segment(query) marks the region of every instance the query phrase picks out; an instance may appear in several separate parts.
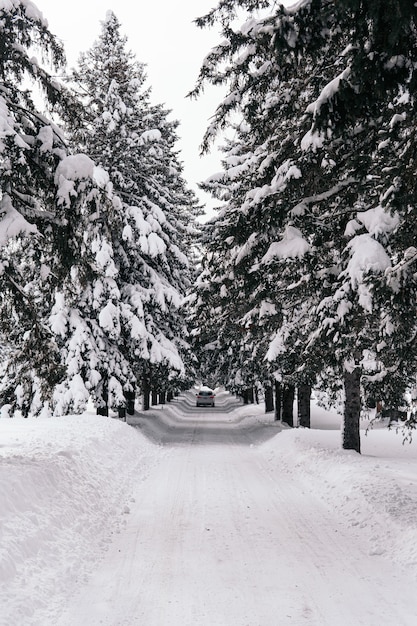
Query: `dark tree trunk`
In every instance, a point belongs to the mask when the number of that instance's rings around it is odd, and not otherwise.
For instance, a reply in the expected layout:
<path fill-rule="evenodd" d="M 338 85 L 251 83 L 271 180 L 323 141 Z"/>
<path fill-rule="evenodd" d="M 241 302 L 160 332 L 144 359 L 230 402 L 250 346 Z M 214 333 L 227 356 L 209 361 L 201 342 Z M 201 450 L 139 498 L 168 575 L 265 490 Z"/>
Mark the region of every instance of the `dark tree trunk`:
<path fill-rule="evenodd" d="M 277 421 L 281 420 L 282 412 L 282 388 L 281 383 L 275 381 L 275 418 Z"/>
<path fill-rule="evenodd" d="M 283 391 L 282 408 L 282 421 L 286 423 L 291 427 L 295 426 L 294 425 L 293 414 L 293 409 L 295 393 L 295 385 L 284 385 Z"/>
<path fill-rule="evenodd" d="M 356 367 L 352 372 L 345 372 L 344 377 L 345 400 L 343 430 L 343 449 L 354 450 L 360 454 L 360 413 L 361 409 L 360 390 L 360 368 Z"/>
<path fill-rule="evenodd" d="M 161 391 L 159 394 L 159 403 L 163 405 L 166 403 L 166 393 L 165 391 Z"/>
<path fill-rule="evenodd" d="M 97 407 L 97 415 L 108 416 L 109 412 L 108 401 L 108 393 L 107 384 L 105 383 L 103 384 L 102 397 L 102 402 L 101 406 Z"/>
<path fill-rule="evenodd" d="M 172 391 L 168 391 L 167 396 L 167 402 L 171 402 L 173 399 L 173 393 Z"/>
<path fill-rule="evenodd" d="M 243 392 L 242 397 L 243 395 L 243 401 L 245 405 L 249 404 L 249 394 L 247 389 L 244 389 Z"/>
<path fill-rule="evenodd" d="M 311 386 L 304 384 L 298 385 L 297 392 L 298 418 L 298 423 L 300 427 L 310 428 L 310 406 L 311 390 Z"/>
<path fill-rule="evenodd" d="M 119 419 L 124 419 L 122 420 L 126 421 L 126 407 L 120 407 L 118 410 L 118 415 Z"/>
<path fill-rule="evenodd" d="M 143 388 L 142 387 L 143 398 L 143 402 L 142 407 L 144 411 L 146 411 L 150 409 L 150 384 L 149 380 L 146 375 L 143 378 L 142 382 Z"/>
<path fill-rule="evenodd" d="M 126 404 L 126 408 L 128 415 L 134 415 L 135 409 L 135 392 L 133 391 L 127 391 L 125 392 Z"/>
<path fill-rule="evenodd" d="M 157 390 L 153 389 L 152 388 L 151 397 L 151 404 L 154 406 L 158 404 L 158 394 Z"/>
<path fill-rule="evenodd" d="M 275 411 L 274 410 L 274 404 L 273 391 L 272 386 L 265 386 L 264 390 L 265 404 L 265 411 L 266 413 Z"/>
<path fill-rule="evenodd" d="M 250 387 L 248 390 L 248 402 L 252 404 L 254 403 L 254 391 L 253 387 Z"/>
<path fill-rule="evenodd" d="M 259 405 L 259 394 L 258 389 L 256 386 L 254 389 L 254 399 L 257 405 L 258 403 Z"/>

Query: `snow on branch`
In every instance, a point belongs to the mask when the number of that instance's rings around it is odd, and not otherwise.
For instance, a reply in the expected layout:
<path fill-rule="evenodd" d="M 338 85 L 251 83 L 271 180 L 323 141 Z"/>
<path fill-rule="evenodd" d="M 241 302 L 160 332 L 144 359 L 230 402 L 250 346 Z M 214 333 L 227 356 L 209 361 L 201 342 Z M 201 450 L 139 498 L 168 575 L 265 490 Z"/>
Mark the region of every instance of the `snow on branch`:
<path fill-rule="evenodd" d="M 314 119 L 320 114 L 323 105 L 328 104 L 332 101 L 339 90 L 341 82 L 348 79 L 351 72 L 350 68 L 346 68 L 342 73 L 331 81 L 325 86 L 316 100 L 308 105 L 306 112 L 313 115 L 313 123 L 311 127 L 301 140 L 301 148 L 304 152 L 310 149 L 314 151 L 322 147 L 325 139 L 325 135 L 322 131 L 318 131 L 315 127 Z"/>
<path fill-rule="evenodd" d="M 22 234 L 33 234 L 38 232 L 36 226 L 27 222 L 23 216 L 15 209 L 9 195 L 5 194 L 0 201 L 0 247 L 4 246 L 10 238 L 12 238 Z"/>
<path fill-rule="evenodd" d="M 145 131 L 140 135 L 140 139 L 139 137 L 141 143 L 157 142 L 161 140 L 162 136 L 161 132 L 157 129 L 152 129 L 150 130 Z"/>
<path fill-rule="evenodd" d="M 396 212 L 393 216 L 385 210 L 383 206 L 378 206 L 378 207 L 362 212 L 357 213 L 357 220 L 362 223 L 370 234 L 376 236 L 393 232 L 398 226 L 400 222 L 398 214 Z"/>
<path fill-rule="evenodd" d="M 47 28 L 48 24 L 47 20 L 45 19 L 43 15 L 36 6 L 31 0 L 0 0 L 0 11 L 10 11 L 21 8 L 25 14 L 27 18 L 40 23 L 43 26 Z"/>
<path fill-rule="evenodd" d="M 381 244 L 368 234 L 363 234 L 355 237 L 348 243 L 347 248 L 351 255 L 346 269 L 344 273 L 349 277 L 350 281 L 351 287 L 357 291 L 359 299 L 359 303 L 365 311 L 372 312 L 372 295 L 368 286 L 365 281 L 365 276 L 371 272 L 375 274 L 379 273 L 383 274 L 391 265 L 390 258 Z"/>
<path fill-rule="evenodd" d="M 319 194 L 313 196 L 307 197 L 302 200 L 291 210 L 291 215 L 294 217 L 302 216 L 311 204 L 315 204 L 323 201 L 328 199 L 333 196 L 338 194 L 345 188 L 350 186 L 356 182 L 354 178 L 350 177 L 344 181 L 342 181 L 328 190 Z"/>
<path fill-rule="evenodd" d="M 251 204 L 258 204 L 268 197 L 283 191 L 291 180 L 301 178 L 302 174 L 299 168 L 288 159 L 278 167 L 270 184 L 263 185 L 262 187 L 255 187 L 246 193 L 245 201 L 242 206 L 242 212 L 247 211 Z"/>
<path fill-rule="evenodd" d="M 84 180 L 90 180 L 100 188 L 105 188 L 109 182 L 109 177 L 106 171 L 96 165 L 87 155 L 81 153 L 68 156 L 61 161 L 58 166 L 55 173 L 55 183 L 57 187 L 57 196 L 59 205 L 64 203 L 69 207 L 71 203 L 71 196 L 76 196 L 75 181 Z"/>
<path fill-rule="evenodd" d="M 319 96 L 316 100 L 307 107 L 306 112 L 308 113 L 312 113 L 315 118 L 320 112 L 323 105 L 327 103 L 334 98 L 339 89 L 341 81 L 347 80 L 349 77 L 351 72 L 350 68 L 346 68 L 345 70 L 332 80 L 324 87 Z"/>
<path fill-rule="evenodd" d="M 392 274 L 396 274 L 403 271 L 412 265 L 412 264 L 417 263 L 417 248 L 412 246 L 405 250 L 403 258 L 394 266 L 387 269 L 386 272 Z"/>
<path fill-rule="evenodd" d="M 292 258 L 302 258 L 311 248 L 309 243 L 304 239 L 300 230 L 292 226 L 286 226 L 283 237 L 280 242 L 273 242 L 270 246 L 267 252 L 262 259 L 261 263 L 266 264 L 270 263 L 275 258 L 283 259 Z"/>

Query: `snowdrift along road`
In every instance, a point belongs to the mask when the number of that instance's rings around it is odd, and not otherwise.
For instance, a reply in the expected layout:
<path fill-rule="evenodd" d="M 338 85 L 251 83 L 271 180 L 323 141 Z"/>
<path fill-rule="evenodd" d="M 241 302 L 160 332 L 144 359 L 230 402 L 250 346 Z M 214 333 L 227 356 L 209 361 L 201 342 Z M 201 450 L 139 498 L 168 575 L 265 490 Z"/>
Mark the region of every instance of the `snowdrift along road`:
<path fill-rule="evenodd" d="M 284 430 L 257 406 L 243 407 L 226 394 L 216 400 L 216 410 L 193 407 L 193 396 L 186 394 L 170 405 L 133 418 L 136 429 L 112 419 L 89 415 L 48 420 L 0 420 L 2 440 L 0 474 L 2 549 L 0 600 L 2 626 L 175 626 L 285 626 L 289 625 L 336 626 L 416 626 L 417 602 L 412 591 L 417 576 L 416 555 L 417 454 L 414 446 L 402 447 L 400 437 L 384 430 L 372 431 L 364 441 L 364 455 L 341 451 L 338 431 Z"/>

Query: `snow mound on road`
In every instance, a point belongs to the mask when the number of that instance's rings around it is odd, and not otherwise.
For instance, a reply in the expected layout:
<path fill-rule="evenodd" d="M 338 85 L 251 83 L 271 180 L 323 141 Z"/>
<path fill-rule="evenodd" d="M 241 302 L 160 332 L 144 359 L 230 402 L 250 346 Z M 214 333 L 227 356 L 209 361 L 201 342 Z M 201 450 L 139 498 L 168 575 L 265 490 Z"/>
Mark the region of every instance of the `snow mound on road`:
<path fill-rule="evenodd" d="M 329 509 L 334 511 L 350 526 L 357 537 L 368 542 L 370 556 L 383 556 L 401 565 L 417 578 L 417 545 L 415 540 L 417 535 L 417 442 L 403 444 L 402 434 L 384 429 L 369 430 L 368 435 L 362 434 L 362 455 L 341 449 L 340 433 L 336 431 L 310 430 L 306 429 L 286 430 L 273 439 L 263 444 L 260 449 L 266 457 L 274 475 L 296 474 L 308 490 L 326 503 Z"/>
<path fill-rule="evenodd" d="M 129 508 L 132 481 L 143 479 L 153 464 L 155 450 L 136 430 L 117 420 L 89 415 L 45 419 L 0 419 L 0 586 L 1 626 L 27 626 L 53 622 L 54 601 L 57 609 L 62 605 L 62 597 L 68 597 L 76 583 L 83 579 L 111 539 L 111 535 L 122 530 Z"/>

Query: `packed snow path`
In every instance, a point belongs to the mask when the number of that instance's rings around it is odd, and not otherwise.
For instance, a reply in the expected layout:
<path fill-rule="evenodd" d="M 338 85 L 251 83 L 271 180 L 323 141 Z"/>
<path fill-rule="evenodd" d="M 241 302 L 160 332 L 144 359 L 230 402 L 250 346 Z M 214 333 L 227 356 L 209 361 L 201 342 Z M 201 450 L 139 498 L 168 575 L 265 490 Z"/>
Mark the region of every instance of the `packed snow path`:
<path fill-rule="evenodd" d="M 387 561 L 369 556 L 369 546 L 343 520 L 307 491 L 296 475 L 273 475 L 258 443 L 277 434 L 278 425 L 251 419 L 234 420 L 235 401 L 227 396 L 218 399 L 216 409 L 194 408 L 191 394 L 174 401 L 174 408 L 136 419 L 137 426 L 161 447 L 161 459 L 144 481 L 138 483 L 126 529 L 115 538 L 103 561 L 78 596 L 72 599 L 58 626 L 291 626 L 415 626 L 417 618 L 411 607 L 415 606 L 407 577 Z"/>

